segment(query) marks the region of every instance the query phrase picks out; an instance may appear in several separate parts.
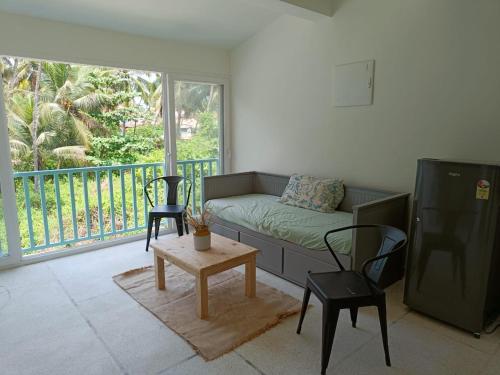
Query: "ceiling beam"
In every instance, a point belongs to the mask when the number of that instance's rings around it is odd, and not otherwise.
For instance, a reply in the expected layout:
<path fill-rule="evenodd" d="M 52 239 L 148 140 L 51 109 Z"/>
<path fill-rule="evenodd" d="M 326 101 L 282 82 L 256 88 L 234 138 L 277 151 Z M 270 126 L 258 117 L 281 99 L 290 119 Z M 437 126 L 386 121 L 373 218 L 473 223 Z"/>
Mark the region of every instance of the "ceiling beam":
<path fill-rule="evenodd" d="M 334 5 L 334 0 L 279 0 L 286 3 L 287 3 L 315 12 L 331 17 L 333 16 L 335 8 Z"/>
<path fill-rule="evenodd" d="M 245 1 L 250 2 L 254 5 L 258 5 L 283 14 L 287 14 L 315 21 L 331 17 L 337 8 L 337 3 L 347 0 L 242 0 Z"/>

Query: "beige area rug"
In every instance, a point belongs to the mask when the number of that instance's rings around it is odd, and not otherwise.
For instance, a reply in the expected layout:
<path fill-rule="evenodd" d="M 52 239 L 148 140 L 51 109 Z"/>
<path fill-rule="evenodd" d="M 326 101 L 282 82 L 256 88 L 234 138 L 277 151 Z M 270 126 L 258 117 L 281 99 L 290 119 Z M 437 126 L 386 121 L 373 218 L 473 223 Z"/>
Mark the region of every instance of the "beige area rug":
<path fill-rule="evenodd" d="M 244 275 L 232 269 L 209 277 L 209 320 L 201 320 L 196 315 L 195 292 L 195 278 L 175 266 L 166 265 L 166 290 L 156 290 L 154 271 L 152 267 L 148 267 L 129 271 L 113 277 L 114 281 L 133 298 L 184 339 L 206 360 L 215 359 L 268 330 L 287 317 L 300 312 L 301 302 L 294 298 L 270 286 L 257 282 L 257 298 L 247 298 L 244 293 L 245 289 Z"/>

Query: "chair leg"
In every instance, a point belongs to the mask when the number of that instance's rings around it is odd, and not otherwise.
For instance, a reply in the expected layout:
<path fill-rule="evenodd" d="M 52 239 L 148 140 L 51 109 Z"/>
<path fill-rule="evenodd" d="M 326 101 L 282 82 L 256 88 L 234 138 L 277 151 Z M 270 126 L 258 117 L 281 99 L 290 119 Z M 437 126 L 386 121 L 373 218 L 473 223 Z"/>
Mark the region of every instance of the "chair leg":
<path fill-rule="evenodd" d="M 306 286 L 304 292 L 302 307 L 298 325 L 296 332 L 298 334 L 300 334 L 302 325 L 310 298 L 311 290 Z"/>
<path fill-rule="evenodd" d="M 331 353 L 333 343 L 340 310 L 336 308 L 332 309 L 323 304 L 323 314 L 322 321 L 323 319 L 322 338 L 322 348 L 321 371 L 322 375 L 326 374 L 326 369 L 327 369 Z"/>
<path fill-rule="evenodd" d="M 358 308 L 356 307 L 352 307 L 354 308 L 350 308 L 350 313 L 352 325 L 353 328 L 357 328 L 356 327 L 358 312 Z"/>
<path fill-rule="evenodd" d="M 161 218 L 155 218 L 155 240 L 159 239 L 158 238 L 159 230 L 160 228 Z"/>
<path fill-rule="evenodd" d="M 154 220 L 152 216 L 150 215 L 148 219 L 147 239 L 146 248 L 146 253 L 149 249 L 150 239 L 151 238 L 153 223 Z"/>
<path fill-rule="evenodd" d="M 184 213 L 183 218 L 185 229 L 186 234 L 189 234 L 189 226 L 187 220 L 186 213 L 185 215 Z"/>
<path fill-rule="evenodd" d="M 183 236 L 183 227 L 182 216 L 177 216 L 175 219 L 177 228 L 178 236 Z"/>
<path fill-rule="evenodd" d="M 390 367 L 391 363 L 389 353 L 388 341 L 387 326 L 386 310 L 386 306 L 385 297 L 377 306 L 378 310 L 382 336 L 385 355 L 386 365 Z"/>

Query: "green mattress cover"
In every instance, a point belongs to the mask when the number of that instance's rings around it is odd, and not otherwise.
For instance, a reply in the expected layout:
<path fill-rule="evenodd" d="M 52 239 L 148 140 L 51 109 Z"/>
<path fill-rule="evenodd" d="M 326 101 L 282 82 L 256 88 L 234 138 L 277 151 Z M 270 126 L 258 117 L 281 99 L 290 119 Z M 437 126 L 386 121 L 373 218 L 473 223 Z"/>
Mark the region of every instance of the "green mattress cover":
<path fill-rule="evenodd" d="M 206 203 L 206 207 L 211 210 L 214 215 L 224 220 L 272 237 L 285 240 L 313 250 L 325 250 L 326 248 L 323 238 L 327 231 L 337 228 L 352 225 L 354 216 L 350 213 L 338 211 L 331 213 L 324 213 L 283 204 L 278 201 L 279 197 L 262 194 L 250 194 L 246 195 L 235 196 L 210 200 Z M 352 232 L 348 230 L 330 236 L 329 240 L 333 250 L 343 254 L 350 254 L 352 242 Z"/>

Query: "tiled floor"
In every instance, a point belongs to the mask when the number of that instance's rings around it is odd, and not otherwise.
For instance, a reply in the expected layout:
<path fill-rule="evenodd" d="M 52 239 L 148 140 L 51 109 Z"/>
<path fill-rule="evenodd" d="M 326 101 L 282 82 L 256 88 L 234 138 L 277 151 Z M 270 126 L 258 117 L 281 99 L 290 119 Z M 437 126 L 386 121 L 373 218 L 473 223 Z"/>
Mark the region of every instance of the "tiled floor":
<path fill-rule="evenodd" d="M 321 335 L 321 312 L 314 299 L 310 302 L 316 305 L 309 310 L 300 336 L 295 334 L 297 316 L 290 318 L 278 326 L 217 360 L 206 363 L 180 338 L 139 305 L 113 283 L 111 276 L 130 269 L 152 264 L 152 254 L 143 252 L 143 241 L 0 272 L 0 375 L 43 374 L 110 374 L 239 374 L 319 374 Z M 388 289 L 389 337 L 393 367 L 389 368 L 385 365 L 376 312 L 372 309 L 361 309 L 357 329 L 351 328 L 348 314 L 341 314 L 328 374 L 500 374 L 500 332 L 493 335 L 484 335 L 479 341 L 467 333 L 449 327 L 410 311 L 402 303 L 402 285 L 398 284 Z M 259 270 L 258 279 L 301 299 L 302 289 L 274 276 Z"/>

